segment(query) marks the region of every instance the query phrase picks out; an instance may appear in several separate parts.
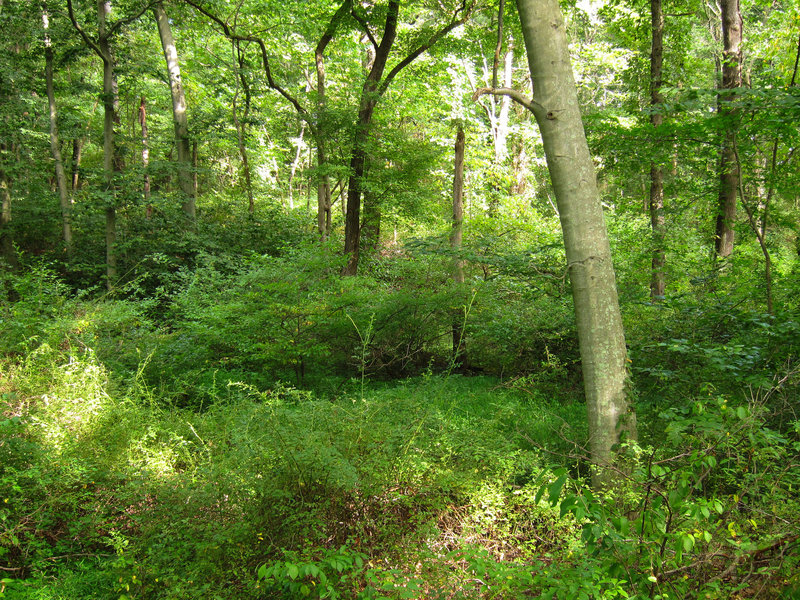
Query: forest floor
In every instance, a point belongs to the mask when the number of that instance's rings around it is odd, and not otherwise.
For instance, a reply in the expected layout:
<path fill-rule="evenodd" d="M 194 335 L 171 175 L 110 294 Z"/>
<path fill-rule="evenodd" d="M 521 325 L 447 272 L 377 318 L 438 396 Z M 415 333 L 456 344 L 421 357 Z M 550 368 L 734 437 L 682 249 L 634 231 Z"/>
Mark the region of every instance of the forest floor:
<path fill-rule="evenodd" d="M 166 402 L 140 377 L 114 382 L 92 353 L 72 354 L 45 345 L 0 367 L 0 562 L 3 580 L 0 597 L 16 600 L 239 598 L 779 598 L 798 598 L 797 440 L 772 431 L 755 406 L 730 406 L 715 399 L 691 411 L 662 413 L 661 422 L 628 449 L 627 475 L 614 489 L 595 496 L 586 485 L 588 469 L 581 441 L 586 439 L 585 410 L 580 398 L 547 398 L 535 390 L 486 377 L 430 375 L 388 383 L 353 380 L 325 398 L 284 385 L 265 390 L 230 381 L 208 405 L 190 410 Z"/>

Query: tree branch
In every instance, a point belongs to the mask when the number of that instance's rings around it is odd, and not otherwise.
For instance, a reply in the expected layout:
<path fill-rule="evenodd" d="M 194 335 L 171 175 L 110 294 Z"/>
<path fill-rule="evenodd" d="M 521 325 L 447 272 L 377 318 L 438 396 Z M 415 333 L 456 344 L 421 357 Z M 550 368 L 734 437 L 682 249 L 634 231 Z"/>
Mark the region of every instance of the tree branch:
<path fill-rule="evenodd" d="M 497 39 L 493 63 L 492 78 L 492 88 L 498 88 L 498 74 L 500 55 L 502 50 L 503 40 L 503 30 L 504 8 L 505 0 L 499 0 L 498 14 Z"/>
<path fill-rule="evenodd" d="M 362 28 L 364 32 L 377 52 L 379 45 L 370 30 L 368 24 L 364 18 L 360 15 L 359 15 L 356 10 L 354 6 L 350 13 L 353 18 L 357 21 Z"/>
<path fill-rule="evenodd" d="M 74 27 L 81 36 L 86 44 L 100 57 L 104 60 L 107 59 L 98 45 L 93 41 L 79 24 L 75 16 L 73 7 L 72 0 L 67 0 L 67 6 L 69 17 Z"/>
<path fill-rule="evenodd" d="M 216 23 L 222 30 L 225 36 L 232 40 L 239 41 L 243 41 L 256 43 L 260 49 L 263 66 L 269 87 L 276 91 L 292 104 L 301 117 L 314 131 L 315 127 L 308 112 L 299 102 L 299 101 L 274 81 L 270 67 L 268 54 L 266 46 L 263 40 L 257 37 L 248 35 L 243 36 L 235 33 L 226 22 L 221 19 L 202 6 L 196 0 L 183 0 L 189 5 L 202 14 Z"/>
<path fill-rule="evenodd" d="M 144 13 L 153 8 L 163 0 L 153 0 L 142 7 L 140 11 L 116 22 L 108 29 L 106 36 L 109 38 L 115 34 L 117 30 L 141 17 Z"/>
<path fill-rule="evenodd" d="M 537 116 L 546 116 L 544 112 L 544 107 L 533 99 L 530 99 L 521 92 L 512 88 L 500 87 L 502 88 L 479 88 L 474 92 L 472 97 L 473 101 L 477 101 L 482 95 L 507 96 L 533 113 Z"/>
<path fill-rule="evenodd" d="M 462 0 L 461 6 L 456 11 L 450 23 L 446 26 L 435 33 L 424 43 L 414 50 L 396 65 L 389 73 L 383 81 L 378 89 L 378 95 L 381 96 L 385 93 L 392 81 L 402 69 L 406 67 L 423 53 L 429 49 L 450 32 L 457 27 L 465 23 L 469 18 L 475 6 L 475 0 L 471 1 L 468 7 L 465 0 Z M 461 17 L 457 19 L 458 13 L 462 13 Z"/>

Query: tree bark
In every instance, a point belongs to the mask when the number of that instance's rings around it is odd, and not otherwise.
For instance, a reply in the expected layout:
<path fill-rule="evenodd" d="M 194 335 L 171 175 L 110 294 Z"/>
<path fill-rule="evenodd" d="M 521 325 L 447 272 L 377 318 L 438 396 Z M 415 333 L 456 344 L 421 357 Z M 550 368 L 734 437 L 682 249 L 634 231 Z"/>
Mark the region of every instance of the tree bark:
<path fill-rule="evenodd" d="M 156 19 L 163 52 L 167 66 L 171 93 L 174 129 L 177 152 L 179 186 L 183 195 L 182 209 L 187 219 L 194 221 L 196 217 L 196 202 L 193 192 L 191 160 L 192 160 L 186 100 L 182 84 L 180 66 L 176 47 L 167 15 L 162 4 L 157 4 L 153 10 Z"/>
<path fill-rule="evenodd" d="M 106 204 L 105 214 L 106 218 L 105 234 L 106 248 L 106 284 L 108 289 L 112 290 L 117 278 L 117 263 L 115 250 L 116 236 L 116 207 L 117 197 L 114 180 L 114 173 L 122 170 L 122 161 L 115 143 L 115 126 L 119 124 L 117 83 L 115 77 L 113 55 L 111 51 L 111 38 L 123 25 L 137 19 L 148 9 L 148 4 L 138 12 L 116 22 L 113 26 L 109 27 L 107 21 L 111 11 L 111 0 L 97 0 L 97 12 L 98 34 L 96 40 L 92 39 L 79 24 L 75 16 L 72 0 L 67 0 L 67 7 L 70 20 L 84 41 L 103 62 L 103 89 L 102 100 L 104 108 L 103 162 L 105 182 Z"/>
<path fill-rule="evenodd" d="M 242 162 L 242 169 L 245 180 L 245 188 L 248 200 L 248 216 L 253 219 L 255 211 L 255 205 L 250 165 L 246 142 L 247 138 L 247 121 L 250 113 L 251 101 L 251 94 L 244 70 L 245 66 L 243 54 L 238 40 L 233 42 L 234 60 L 237 72 L 237 79 L 236 92 L 233 99 L 232 106 L 233 117 L 237 135 L 239 152 Z M 239 92 L 240 83 L 245 99 L 243 121 L 238 118 L 237 103 Z"/>
<path fill-rule="evenodd" d="M 626 349 L 609 243 L 592 160 L 585 137 L 569 55 L 564 21 L 557 0 L 517 0 L 534 92 L 534 100 L 528 103 L 539 125 L 560 215 L 574 304 L 587 406 L 591 456 L 598 469 L 593 476 L 594 485 L 600 487 L 613 479 L 606 467 L 614 461 L 612 449 L 625 431 L 629 436 L 635 435 L 635 416 L 631 410 L 626 392 L 627 370 Z"/>
<path fill-rule="evenodd" d="M 725 125 L 720 156 L 719 176 L 720 180 L 715 233 L 715 257 L 724 258 L 733 254 L 734 242 L 734 229 L 739 182 L 738 170 L 734 149 L 737 130 L 735 123 L 738 111 L 731 106 L 732 98 L 729 91 L 742 86 L 742 18 L 740 10 L 739 0 L 721 0 L 721 17 L 723 37 L 722 84 L 722 92 L 719 99 L 719 114 Z"/>
<path fill-rule="evenodd" d="M 297 171 L 301 164 L 303 158 L 302 154 L 306 125 L 306 121 L 301 121 L 301 127 L 297 141 L 295 157 L 291 164 L 289 177 L 287 182 L 287 186 L 289 195 L 289 208 L 294 210 L 293 185 Z M 298 192 L 300 192 L 301 184 L 298 187 Z"/>
<path fill-rule="evenodd" d="M 114 70 L 114 63 L 109 40 L 106 30 L 106 20 L 111 11 L 111 3 L 107 0 L 97 0 L 98 20 L 98 46 L 103 64 L 103 89 L 104 127 L 103 162 L 107 197 L 105 210 L 106 222 L 105 231 L 106 253 L 106 283 L 108 291 L 112 289 L 117 280 L 116 231 L 116 191 L 114 181 L 114 173 L 122 169 L 115 142 L 115 126 L 119 123 L 118 112 L 118 90 Z"/>
<path fill-rule="evenodd" d="M 54 54 L 49 35 L 49 16 L 46 2 L 42 2 L 42 20 L 44 32 L 46 93 L 48 101 L 50 133 L 50 146 L 55 165 L 55 173 L 62 217 L 62 237 L 64 242 L 66 254 L 71 256 L 73 242 L 71 224 L 71 201 L 68 189 L 67 179 L 62 157 L 58 133 L 53 71 Z"/>
<path fill-rule="evenodd" d="M 663 170 L 661 165 L 654 161 L 650 167 L 649 211 L 651 224 L 653 248 L 652 252 L 650 292 L 651 300 L 655 302 L 664 298 L 666 287 L 665 270 L 666 260 L 664 244 L 665 240 L 664 194 L 663 185 Z M 663 76 L 663 42 L 664 20 L 662 5 L 662 0 L 651 0 L 651 15 L 652 35 L 650 73 L 651 116 L 650 120 L 656 135 L 658 128 L 663 122 L 663 116 L 659 110 L 664 100 L 661 91 Z"/>
<path fill-rule="evenodd" d="M 350 163 L 350 175 L 348 187 L 344 253 L 348 255 L 348 261 L 343 270 L 343 275 L 355 275 L 357 271 L 360 246 L 360 218 L 361 200 L 367 155 L 367 143 L 374 110 L 378 100 L 378 87 L 383 75 L 390 52 L 396 37 L 400 0 L 390 0 L 385 21 L 383 35 L 380 43 L 376 48 L 374 61 L 362 89 Z"/>
<path fill-rule="evenodd" d="M 82 155 L 83 140 L 79 138 L 74 138 L 72 142 L 71 174 L 71 190 L 74 191 L 78 189 L 80 185 L 80 167 Z"/>
<path fill-rule="evenodd" d="M 331 231 L 331 193 L 330 178 L 328 173 L 327 144 L 324 121 L 327 108 L 326 79 L 324 52 L 331 41 L 339 25 L 350 11 L 352 6 L 352 0 L 344 0 L 333 16 L 326 29 L 315 48 L 315 64 L 317 80 L 317 103 L 315 119 L 315 126 L 312 131 L 315 140 L 318 173 L 317 190 L 317 203 L 318 207 L 317 226 L 321 241 L 325 243 Z"/>
<path fill-rule="evenodd" d="M 8 177 L 4 169 L 0 165 L 0 254 L 8 266 L 15 270 L 18 264 L 16 253 L 13 244 L 13 237 L 10 229 L 12 217 L 11 214 L 11 185 Z"/>
<path fill-rule="evenodd" d="M 153 212 L 153 207 L 151 203 L 151 182 L 148 170 L 149 164 L 149 147 L 147 123 L 146 100 L 144 96 L 141 95 L 138 118 L 141 129 L 142 147 L 143 189 L 143 193 L 145 204 L 145 213 L 146 219 L 151 219 Z"/>
<path fill-rule="evenodd" d="M 464 176 L 465 136 L 463 125 L 459 123 L 457 129 L 456 140 L 454 150 L 453 210 L 452 227 L 450 238 L 451 248 L 455 254 L 453 264 L 453 278 L 456 286 L 461 286 L 465 282 L 463 262 L 457 255 L 461 248 L 463 237 L 463 198 Z M 457 310 L 453 316 L 452 356 L 454 362 L 458 360 L 459 355 L 463 353 L 463 321 L 462 316 Z"/>

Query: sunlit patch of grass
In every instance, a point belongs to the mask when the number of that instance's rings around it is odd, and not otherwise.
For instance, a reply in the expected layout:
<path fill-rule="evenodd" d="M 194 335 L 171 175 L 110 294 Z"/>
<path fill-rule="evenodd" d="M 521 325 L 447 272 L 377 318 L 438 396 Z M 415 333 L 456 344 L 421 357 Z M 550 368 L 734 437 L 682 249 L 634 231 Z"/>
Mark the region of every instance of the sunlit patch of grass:
<path fill-rule="evenodd" d="M 79 562 L 67 560 L 62 583 L 48 582 L 44 566 L 49 557 L 75 554 L 95 557 L 102 572 L 97 584 L 113 596 L 117 571 L 124 567 L 126 582 L 135 574 L 144 589 L 158 590 L 165 580 L 193 594 L 200 593 L 199 581 L 211 579 L 220 598 L 244 598 L 256 566 L 285 549 L 317 551 L 347 544 L 412 581 L 424 575 L 441 585 L 470 580 L 463 563 L 449 556 L 464 546 L 483 547 L 495 561 L 522 560 L 558 548 L 551 532 L 560 531 L 550 508 L 534 501 L 531 487 L 548 467 L 530 440 L 547 443 L 538 427 L 544 422 L 560 424 L 560 417 L 497 385 L 496 379 L 428 376 L 397 383 L 365 386 L 365 393 L 324 399 L 282 385 L 268 391 L 237 385 L 202 412 L 171 408 L 138 378 L 125 385 L 113 383 L 97 357 L 89 351 L 71 356 L 43 345 L 16 368 L 14 394 L 24 391 L 25 434 L 37 442 L 38 485 L 26 480 L 31 525 L 25 525 L 16 561 L 37 579 L 36 592 L 43 598 L 79 599 Z M 111 546 L 114 531 L 129 541 L 122 556 Z M 39 563 L 23 563 L 23 544 L 36 548 Z"/>

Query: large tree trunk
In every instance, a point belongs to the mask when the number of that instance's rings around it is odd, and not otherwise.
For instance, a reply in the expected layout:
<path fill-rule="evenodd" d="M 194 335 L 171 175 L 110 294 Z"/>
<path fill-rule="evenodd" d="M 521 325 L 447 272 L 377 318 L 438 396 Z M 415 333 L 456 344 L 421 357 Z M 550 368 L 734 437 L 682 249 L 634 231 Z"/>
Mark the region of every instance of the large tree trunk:
<path fill-rule="evenodd" d="M 158 4 L 153 9 L 168 70 L 172 102 L 174 129 L 177 152 L 179 184 L 184 197 L 182 204 L 183 212 L 188 219 L 194 221 L 196 214 L 196 209 L 191 164 L 192 156 L 189 135 L 187 108 L 176 47 L 167 15 L 162 5 Z"/>
<path fill-rule="evenodd" d="M 734 229 L 739 181 L 738 168 L 734 151 L 737 129 L 734 123 L 737 111 L 730 106 L 733 97 L 723 91 L 719 100 L 719 113 L 723 121 L 730 121 L 725 127 L 722 143 L 719 171 L 720 183 L 715 232 L 715 254 L 719 259 L 732 255 L 734 244 Z M 721 0 L 723 41 L 722 90 L 732 90 L 742 86 L 742 19 L 738 0 Z"/>
<path fill-rule="evenodd" d="M 585 137 L 569 55 L 564 21 L 557 0 L 517 0 L 535 97 L 530 104 L 540 128 L 559 211 L 573 296 L 587 406 L 591 457 L 598 467 L 592 482 L 598 487 L 611 479 L 609 470 L 603 468 L 613 461 L 612 446 L 618 442 L 623 431 L 635 436 L 635 416 L 631 411 L 626 392 L 627 355 L 609 243 L 598 192 L 593 164 Z"/>
<path fill-rule="evenodd" d="M 71 205 L 66 174 L 63 163 L 58 134 L 57 121 L 57 113 L 55 100 L 53 70 L 54 53 L 49 36 L 49 17 L 46 3 L 42 3 L 42 19 L 45 36 L 45 68 L 46 90 L 49 112 L 50 136 L 50 146 L 55 165 L 55 172 L 62 216 L 62 235 L 67 255 L 72 255 Z"/>
<path fill-rule="evenodd" d="M 352 150 L 350 165 L 350 174 L 347 198 L 347 210 L 345 228 L 345 253 L 349 255 L 347 263 L 343 270 L 343 275 L 355 275 L 357 271 L 360 246 L 360 216 L 362 189 L 362 183 L 366 173 L 367 143 L 374 111 L 378 98 L 378 85 L 383 75 L 388 57 L 396 36 L 400 0 L 390 0 L 381 42 L 376 49 L 374 61 L 362 88 L 361 97 Z"/>
<path fill-rule="evenodd" d="M 664 192 L 663 187 L 663 168 L 656 162 L 651 162 L 650 174 L 649 210 L 653 240 L 651 282 L 650 281 L 651 300 L 656 301 L 663 299 L 665 295 L 666 283 L 664 270 L 666 262 L 664 243 L 665 242 Z M 663 41 L 664 19 L 661 0 L 651 0 L 652 43 L 651 48 L 650 81 L 651 106 L 653 110 L 650 120 L 655 132 L 663 122 L 663 116 L 660 111 L 663 100 L 661 89 L 663 78 Z"/>

